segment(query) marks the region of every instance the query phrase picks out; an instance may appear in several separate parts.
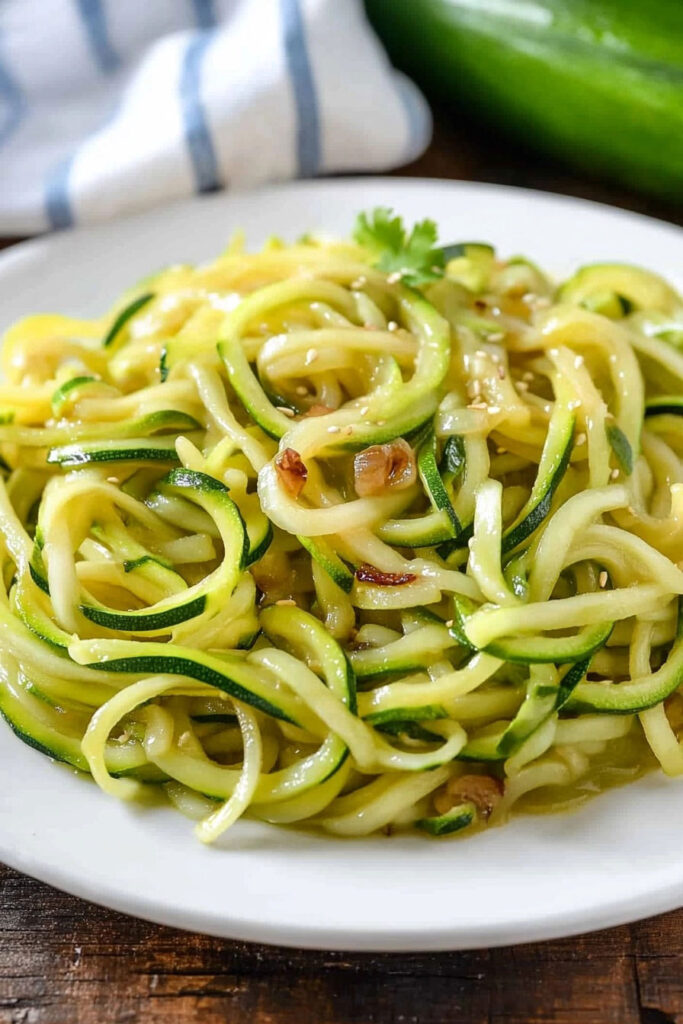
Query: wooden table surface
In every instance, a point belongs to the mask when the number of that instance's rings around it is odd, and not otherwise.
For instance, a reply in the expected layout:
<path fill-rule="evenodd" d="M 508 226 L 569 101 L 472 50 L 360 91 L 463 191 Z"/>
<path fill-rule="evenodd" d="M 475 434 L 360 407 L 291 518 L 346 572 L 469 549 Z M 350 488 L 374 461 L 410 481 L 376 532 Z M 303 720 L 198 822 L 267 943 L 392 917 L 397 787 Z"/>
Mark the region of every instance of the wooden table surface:
<path fill-rule="evenodd" d="M 473 952 L 414 955 L 354 955 L 286 950 L 215 939 L 160 927 L 90 905 L 0 866 L 0 1024 L 224 1024 L 520 1024 L 683 1024 L 683 911 L 592 935 L 541 944 Z M 611 203 L 683 224 L 683 210 L 584 179 L 525 155 L 516 154 L 510 144 L 488 139 L 471 128 L 455 130 L 439 115 L 434 143 L 419 161 L 398 173 L 506 183 L 566 193 Z"/>

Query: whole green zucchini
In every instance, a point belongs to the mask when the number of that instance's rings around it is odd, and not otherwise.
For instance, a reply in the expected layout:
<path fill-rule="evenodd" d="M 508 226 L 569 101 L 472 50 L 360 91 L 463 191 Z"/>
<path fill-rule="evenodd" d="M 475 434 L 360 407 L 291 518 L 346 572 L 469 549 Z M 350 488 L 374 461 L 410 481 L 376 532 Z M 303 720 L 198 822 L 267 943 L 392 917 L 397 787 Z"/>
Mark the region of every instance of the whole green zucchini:
<path fill-rule="evenodd" d="M 431 93 L 449 101 L 456 116 L 465 112 L 484 117 L 532 145 L 601 176 L 673 201 L 683 202 L 683 0 L 366 0 L 368 14 L 394 60 Z"/>

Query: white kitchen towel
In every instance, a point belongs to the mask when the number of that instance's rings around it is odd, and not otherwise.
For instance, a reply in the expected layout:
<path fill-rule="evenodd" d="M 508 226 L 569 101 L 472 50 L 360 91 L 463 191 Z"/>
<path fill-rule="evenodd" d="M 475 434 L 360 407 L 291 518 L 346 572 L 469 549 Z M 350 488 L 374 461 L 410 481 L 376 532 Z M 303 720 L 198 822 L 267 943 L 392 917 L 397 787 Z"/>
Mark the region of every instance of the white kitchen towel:
<path fill-rule="evenodd" d="M 426 147 L 432 129 L 428 107 L 413 83 L 393 69 L 365 18 L 361 0 L 0 0 L 0 235 L 25 234 L 90 222 L 187 194 L 336 172 L 385 170 L 413 159 Z"/>

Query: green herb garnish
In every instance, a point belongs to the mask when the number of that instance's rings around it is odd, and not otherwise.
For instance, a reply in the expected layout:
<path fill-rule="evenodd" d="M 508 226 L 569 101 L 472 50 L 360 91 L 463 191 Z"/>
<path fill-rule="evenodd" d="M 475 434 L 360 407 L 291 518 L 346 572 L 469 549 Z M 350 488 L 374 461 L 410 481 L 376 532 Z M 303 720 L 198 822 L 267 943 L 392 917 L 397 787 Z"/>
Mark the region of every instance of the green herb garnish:
<path fill-rule="evenodd" d="M 375 267 L 389 274 L 396 275 L 406 284 L 415 286 L 436 280 L 443 276 L 445 263 L 443 250 L 437 246 L 437 228 L 434 221 L 426 219 L 415 224 L 409 235 L 400 216 L 394 216 L 392 209 L 377 206 L 370 214 L 362 213 L 358 215 L 353 233 L 353 239 L 376 255 Z"/>

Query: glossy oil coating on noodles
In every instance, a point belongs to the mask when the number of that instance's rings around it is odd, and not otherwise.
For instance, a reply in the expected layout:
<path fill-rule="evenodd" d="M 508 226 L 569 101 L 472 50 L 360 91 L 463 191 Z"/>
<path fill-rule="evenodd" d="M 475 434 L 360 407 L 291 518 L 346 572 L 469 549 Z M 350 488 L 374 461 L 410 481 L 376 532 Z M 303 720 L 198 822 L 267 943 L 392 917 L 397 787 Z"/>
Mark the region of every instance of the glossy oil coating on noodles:
<path fill-rule="evenodd" d="M 523 257 L 501 261 L 485 243 L 438 246 L 430 221 L 406 234 L 399 220 L 380 210 L 358 219 L 354 242 L 272 241 L 252 255 L 237 240 L 213 264 L 172 267 L 132 288 L 101 321 L 81 321 L 58 315 L 29 316 L 9 329 L 2 347 L 0 529 L 3 562 L 0 710 L 16 735 L 42 752 L 88 773 L 108 795 L 131 800 L 157 791 L 197 822 L 198 838 L 211 842 L 244 813 L 275 824 L 307 824 L 344 837 L 414 826 L 438 836 L 504 821 L 515 804 L 530 811 L 570 807 L 598 789 L 635 777 L 658 763 L 671 776 L 683 774 L 683 632 L 678 608 L 683 589 L 683 306 L 667 282 L 645 270 L 618 264 L 585 266 L 559 288 Z"/>

